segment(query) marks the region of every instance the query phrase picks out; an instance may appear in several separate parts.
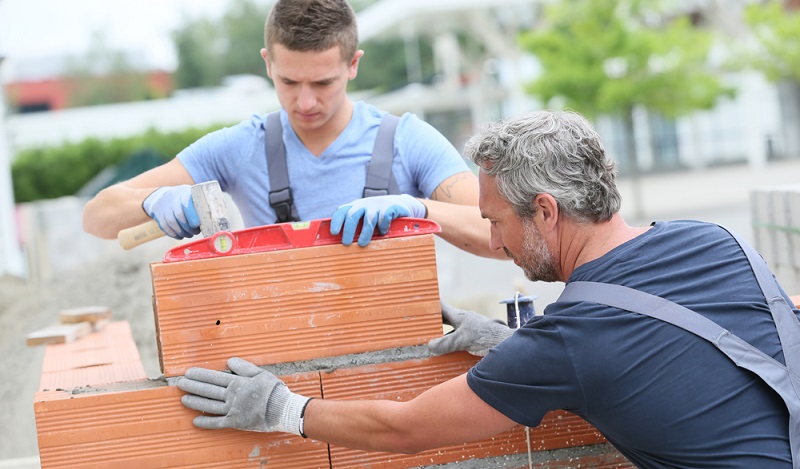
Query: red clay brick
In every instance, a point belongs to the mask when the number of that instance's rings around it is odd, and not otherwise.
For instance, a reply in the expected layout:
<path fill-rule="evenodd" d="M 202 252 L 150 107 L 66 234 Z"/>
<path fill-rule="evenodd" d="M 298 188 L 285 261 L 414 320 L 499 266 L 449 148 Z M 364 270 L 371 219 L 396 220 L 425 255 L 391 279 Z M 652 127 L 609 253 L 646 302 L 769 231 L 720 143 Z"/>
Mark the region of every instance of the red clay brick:
<path fill-rule="evenodd" d="M 245 356 L 258 365 L 288 362 L 422 344 L 442 333 L 433 234 L 372 241 L 367 247 L 330 245 L 179 262 L 151 264 L 160 355 L 165 376 L 179 376 L 192 365 L 223 370 L 229 356 Z"/>
<path fill-rule="evenodd" d="M 39 390 L 71 389 L 81 386 L 97 385 L 143 379 L 147 377 L 141 362 L 139 353 L 132 336 L 130 326 L 126 321 L 110 322 L 102 329 L 69 343 L 49 345 L 45 349 Z"/>
<path fill-rule="evenodd" d="M 79 468 L 83 469 L 130 468 L 134 469 L 175 467 L 260 468 L 266 467 L 288 469 L 329 468 L 327 444 L 287 434 L 269 434 L 231 430 L 203 430 L 193 426 L 192 420 L 198 413 L 184 407 L 180 401 L 182 391 L 161 381 L 142 380 L 79 392 L 53 391 L 37 393 L 34 403 L 42 468 Z M 316 372 L 283 378 L 292 389 L 309 396 L 320 396 L 319 378 Z"/>
<path fill-rule="evenodd" d="M 466 372 L 479 359 L 466 353 L 456 353 L 432 358 L 343 369 L 321 374 L 324 397 L 332 399 L 386 399 L 402 401 L 411 399 L 430 387 Z M 428 451 L 413 455 L 403 455 L 355 450 L 332 445 L 330 449 L 332 467 L 336 469 L 354 467 L 409 468 L 473 459 L 528 452 L 524 427 L 518 426 L 509 431 L 482 441 Z M 541 425 L 530 430 L 531 446 L 534 451 L 599 443 L 606 441 L 592 426 L 577 416 L 564 412 L 552 412 L 546 416 Z"/>

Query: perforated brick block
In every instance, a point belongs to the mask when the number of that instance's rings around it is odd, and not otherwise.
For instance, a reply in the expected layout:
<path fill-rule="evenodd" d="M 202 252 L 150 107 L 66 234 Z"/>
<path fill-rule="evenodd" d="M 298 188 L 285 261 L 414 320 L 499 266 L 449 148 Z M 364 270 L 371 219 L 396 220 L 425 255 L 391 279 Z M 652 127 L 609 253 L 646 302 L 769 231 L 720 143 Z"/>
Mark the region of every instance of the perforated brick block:
<path fill-rule="evenodd" d="M 442 333 L 433 234 L 388 239 L 375 239 L 367 247 L 335 245 L 318 246 L 189 261 L 152 264 L 154 305 L 162 369 L 166 377 L 182 375 L 190 365 L 222 370 L 230 356 L 245 356 L 258 365 L 289 362 L 423 344 Z"/>
<path fill-rule="evenodd" d="M 84 387 L 144 379 L 147 377 L 128 322 L 116 321 L 108 324 L 101 330 L 94 332 L 75 341 L 63 344 L 46 345 L 42 366 L 42 371 L 39 390 L 72 389 L 78 387 Z"/>
<path fill-rule="evenodd" d="M 198 413 L 184 407 L 179 400 L 183 392 L 163 381 L 140 380 L 135 382 L 65 391 L 37 392 L 34 405 L 41 465 L 43 469 L 161 468 L 189 467 L 200 468 L 263 468 L 301 469 L 329 467 L 327 444 L 287 434 L 278 433 L 270 434 L 232 430 L 204 430 L 193 426 L 192 420 Z M 318 373 L 282 377 L 292 389 L 309 396 L 320 396 Z"/>

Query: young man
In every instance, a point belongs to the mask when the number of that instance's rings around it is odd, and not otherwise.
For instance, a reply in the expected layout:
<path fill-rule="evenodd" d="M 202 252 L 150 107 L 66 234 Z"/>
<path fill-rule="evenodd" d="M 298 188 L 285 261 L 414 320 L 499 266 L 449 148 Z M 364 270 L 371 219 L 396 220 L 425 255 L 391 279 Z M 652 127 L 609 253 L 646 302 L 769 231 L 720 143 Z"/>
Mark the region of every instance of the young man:
<path fill-rule="evenodd" d="M 386 113 L 363 102 L 351 102 L 346 93 L 347 82 L 355 78 L 363 51 L 357 49 L 358 41 L 355 14 L 345 0 L 281 0 L 275 4 L 265 25 L 265 47 L 261 52 L 282 108 L 272 121 L 267 115 L 256 115 L 240 124 L 211 133 L 188 147 L 170 162 L 100 192 L 84 209 L 84 230 L 101 238 L 115 238 L 120 230 L 154 218 L 165 233 L 178 240 L 199 233 L 199 220 L 191 200 L 190 185 L 217 179 L 223 191 L 230 193 L 248 227 L 285 221 L 270 203 L 291 202 L 278 208 L 278 212 L 293 205 L 290 221 L 332 217 L 332 234 L 342 233 L 344 244 L 352 243 L 357 224 L 364 219 L 359 245 L 367 245 L 375 228 L 385 233 L 392 219 L 401 216 L 427 217 L 442 225 L 441 237 L 469 252 L 497 258 L 488 248 L 489 227 L 477 211 L 477 178 L 470 172 L 457 150 L 437 130 L 410 113 L 401 116 L 390 142 L 395 147 L 388 163 L 394 189 L 390 195 L 370 197 L 367 169 L 372 161 L 373 146 Z M 271 186 L 278 172 L 270 165 L 280 159 L 284 151 L 289 190 Z"/>
<path fill-rule="evenodd" d="M 598 136 L 585 119 L 574 113 L 541 111 L 494 125 L 468 142 L 465 154 L 479 165 L 480 211 L 491 223 L 491 247 L 512 258 L 531 280 L 566 282 L 562 297 L 515 332 L 475 313 L 444 307 L 445 320 L 456 326 L 454 333 L 432 341 L 429 348 L 440 353 L 466 349 L 474 351 L 497 344 L 470 372 L 432 388 L 408 402 L 311 400 L 292 392 L 272 374 L 236 357 L 228 362 L 232 373 L 193 368 L 178 382 L 185 406 L 204 412 L 194 420 L 197 427 L 289 432 L 344 446 L 370 450 L 412 452 L 489 437 L 518 424 L 536 427 L 547 412 L 561 408 L 585 418 L 638 467 L 790 468 L 798 452 L 800 399 L 796 393 L 800 382 L 794 371 L 800 364 L 800 312 L 793 308 L 760 255 L 720 226 L 694 221 L 656 222 L 646 227 L 628 226 L 618 213 L 621 203 L 612 162 L 606 156 Z"/>

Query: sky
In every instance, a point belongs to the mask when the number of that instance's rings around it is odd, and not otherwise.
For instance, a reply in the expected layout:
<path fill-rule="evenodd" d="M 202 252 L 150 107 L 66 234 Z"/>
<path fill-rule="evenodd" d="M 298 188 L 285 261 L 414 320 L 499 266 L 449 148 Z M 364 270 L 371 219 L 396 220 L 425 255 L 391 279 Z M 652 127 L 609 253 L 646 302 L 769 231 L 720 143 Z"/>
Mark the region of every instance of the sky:
<path fill-rule="evenodd" d="M 88 49 L 93 33 L 100 32 L 107 40 L 107 46 L 112 49 L 121 49 L 146 54 L 147 60 L 155 67 L 174 68 L 176 59 L 170 36 L 171 31 L 182 24 L 185 19 L 202 16 L 219 17 L 232 0 L 137 0 L 120 2 L 111 0 L 0 0 L 0 55 L 9 59 L 30 58 L 44 58 L 62 55 L 79 55 Z"/>

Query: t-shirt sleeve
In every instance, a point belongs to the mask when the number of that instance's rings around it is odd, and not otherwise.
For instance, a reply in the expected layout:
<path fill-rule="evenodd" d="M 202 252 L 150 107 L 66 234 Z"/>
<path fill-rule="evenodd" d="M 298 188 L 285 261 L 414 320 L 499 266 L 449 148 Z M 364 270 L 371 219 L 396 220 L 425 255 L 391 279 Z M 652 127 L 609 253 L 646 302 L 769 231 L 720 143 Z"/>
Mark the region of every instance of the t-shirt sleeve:
<path fill-rule="evenodd" d="M 222 190 L 227 192 L 231 190 L 231 185 L 236 183 L 239 166 L 244 163 L 243 156 L 248 154 L 249 149 L 244 147 L 254 144 L 253 134 L 262 123 L 255 114 L 252 119 L 245 121 L 233 126 L 220 129 L 205 135 L 180 152 L 177 156 L 196 184 L 217 179 Z"/>
<path fill-rule="evenodd" d="M 582 391 L 568 350 L 561 334 L 556 326 L 542 317 L 531 320 L 521 329 L 493 349 L 469 371 L 467 378 L 468 386 L 485 402 L 517 423 L 532 427 L 536 427 L 547 412 L 561 409 L 580 413 L 583 405 Z"/>
<path fill-rule="evenodd" d="M 397 153 L 400 158 L 405 170 L 409 173 L 411 179 L 417 183 L 417 187 L 425 197 L 430 197 L 434 190 L 446 179 L 461 172 L 469 171 L 467 164 L 453 144 L 436 129 L 413 114 L 407 113 L 401 117 L 395 138 Z"/>

